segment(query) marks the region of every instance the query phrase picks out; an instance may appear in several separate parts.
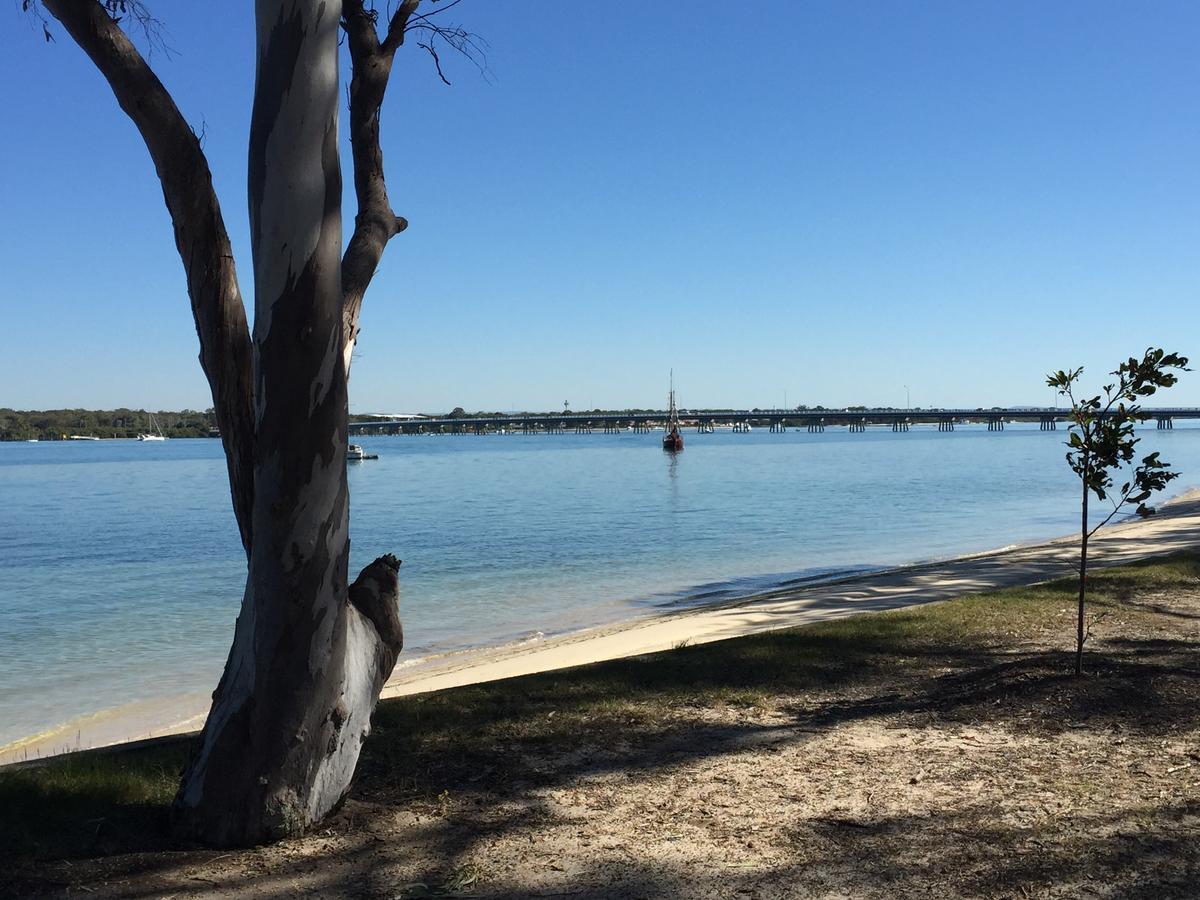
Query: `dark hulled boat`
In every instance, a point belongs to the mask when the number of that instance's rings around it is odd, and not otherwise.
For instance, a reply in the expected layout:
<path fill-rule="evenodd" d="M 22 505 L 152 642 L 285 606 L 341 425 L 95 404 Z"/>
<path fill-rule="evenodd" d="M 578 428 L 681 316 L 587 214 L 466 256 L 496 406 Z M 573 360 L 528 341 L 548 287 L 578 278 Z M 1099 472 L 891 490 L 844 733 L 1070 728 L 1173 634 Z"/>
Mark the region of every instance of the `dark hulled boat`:
<path fill-rule="evenodd" d="M 673 372 L 672 370 L 669 397 L 669 405 L 668 418 L 663 439 L 663 450 L 673 453 L 681 451 L 684 445 L 680 430 L 678 413 L 673 385 Z"/>

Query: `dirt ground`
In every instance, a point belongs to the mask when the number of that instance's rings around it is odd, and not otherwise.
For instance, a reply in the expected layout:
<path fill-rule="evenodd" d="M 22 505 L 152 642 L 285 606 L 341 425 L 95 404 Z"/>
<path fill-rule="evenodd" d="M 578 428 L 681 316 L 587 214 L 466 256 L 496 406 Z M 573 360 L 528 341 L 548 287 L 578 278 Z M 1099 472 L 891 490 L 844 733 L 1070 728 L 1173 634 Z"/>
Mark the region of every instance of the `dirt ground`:
<path fill-rule="evenodd" d="M 655 729 L 634 727 L 602 741 L 582 730 L 575 740 L 504 739 L 461 756 L 447 751 L 410 781 L 368 764 L 352 798 L 326 831 L 265 849 L 231 852 L 168 850 L 59 861 L 16 873 L 8 888 L 16 895 L 115 897 L 382 898 L 451 897 L 505 898 L 1058 897 L 1199 897 L 1200 881 L 1200 599 L 1200 588 L 1139 596 L 1095 625 L 1091 671 L 1081 682 L 1065 673 L 1062 646 L 1072 612 L 1004 641 L 1003 648 L 931 652 L 902 669 L 823 691 L 779 695 L 759 705 L 676 706 Z"/>

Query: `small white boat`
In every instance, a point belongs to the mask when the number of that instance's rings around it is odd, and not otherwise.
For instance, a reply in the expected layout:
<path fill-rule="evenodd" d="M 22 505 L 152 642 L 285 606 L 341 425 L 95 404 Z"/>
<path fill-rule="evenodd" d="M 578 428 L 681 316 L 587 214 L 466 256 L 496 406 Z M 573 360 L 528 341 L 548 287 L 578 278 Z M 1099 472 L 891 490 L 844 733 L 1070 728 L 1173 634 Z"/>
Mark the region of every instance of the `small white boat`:
<path fill-rule="evenodd" d="M 82 441 L 98 441 L 101 439 L 95 436 L 77 435 L 70 435 L 69 438 L 71 440 Z"/>
<path fill-rule="evenodd" d="M 376 454 L 367 454 L 360 445 L 348 444 L 347 453 L 346 457 L 347 461 L 354 461 L 371 460 L 379 458 Z"/>
<path fill-rule="evenodd" d="M 153 415 L 149 415 L 152 431 L 145 433 L 139 434 L 137 439 L 140 441 L 164 441 L 167 439 L 155 421 Z"/>

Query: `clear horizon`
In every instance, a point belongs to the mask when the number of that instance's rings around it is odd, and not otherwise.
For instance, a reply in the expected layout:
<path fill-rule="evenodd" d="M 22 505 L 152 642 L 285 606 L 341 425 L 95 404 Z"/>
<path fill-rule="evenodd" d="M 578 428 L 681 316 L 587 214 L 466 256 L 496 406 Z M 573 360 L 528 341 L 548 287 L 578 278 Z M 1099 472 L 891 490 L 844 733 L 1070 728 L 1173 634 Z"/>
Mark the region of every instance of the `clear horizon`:
<path fill-rule="evenodd" d="M 745 20 L 714 2 L 640 9 L 637 25 L 615 33 L 605 10 L 579 5 L 533 10 L 465 0 L 450 16 L 489 41 L 489 78 L 464 61 L 443 59 L 452 87 L 443 86 L 418 47 L 402 50 L 383 113 L 384 150 L 393 206 L 412 223 L 390 246 L 364 305 L 363 330 L 350 388 L 352 412 L 441 410 L 660 407 L 673 367 L 682 405 L 747 408 L 798 405 L 906 406 L 947 407 L 1051 405 L 1045 373 L 1082 364 L 1096 389 L 1121 359 L 1153 344 L 1200 359 L 1200 176 L 1199 7 L 1176 1 L 1141 10 L 1110 2 L 970 7 L 939 1 L 906 10 L 885 4 L 760 3 Z M 168 217 L 146 149 L 92 65 L 64 34 L 48 45 L 15 4 L 0 35 L 0 88 L 9 123 L 0 147 L 5 172 L 0 406 L 21 409 L 84 408 L 206 409 L 211 406 Z M 191 5 L 165 0 L 154 5 L 174 53 L 154 53 L 152 64 L 205 142 L 249 303 L 252 295 L 244 198 L 245 153 L 253 75 L 252 8 L 235 7 L 219 18 Z M 1200 406 L 1200 378 L 1187 374 L 1153 406 Z"/>

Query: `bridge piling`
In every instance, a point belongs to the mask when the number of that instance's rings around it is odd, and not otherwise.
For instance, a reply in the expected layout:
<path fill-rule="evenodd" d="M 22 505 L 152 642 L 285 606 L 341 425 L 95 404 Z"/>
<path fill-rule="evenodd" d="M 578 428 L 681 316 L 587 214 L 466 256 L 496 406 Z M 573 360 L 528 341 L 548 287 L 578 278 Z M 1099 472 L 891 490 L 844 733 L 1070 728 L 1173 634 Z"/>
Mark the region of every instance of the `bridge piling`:
<path fill-rule="evenodd" d="M 988 431 L 1002 431 L 1011 423 L 1037 423 L 1041 431 L 1056 431 L 1059 419 L 1070 421 L 1069 411 L 1044 407 L 1008 408 L 938 408 L 926 410 L 872 409 L 799 410 L 794 412 L 751 410 L 698 410 L 688 417 L 689 428 L 694 424 L 697 433 L 713 432 L 716 422 L 736 433 L 751 432 L 754 421 L 773 433 L 787 432 L 789 426 L 813 433 L 825 432 L 827 425 L 845 426 L 856 434 L 866 430 L 867 424 L 890 425 L 894 433 L 909 431 L 913 424 L 934 425 L 939 432 L 953 432 L 958 422 L 986 422 Z M 512 434 L 587 434 L 603 430 L 606 435 L 632 430 L 643 435 L 660 427 L 665 415 L 651 411 L 602 414 L 531 415 L 526 413 L 473 417 L 407 417 L 373 422 L 360 417 L 350 423 L 349 435 L 387 434 L 391 435 Z M 1200 408 L 1159 408 L 1143 409 L 1145 428 L 1153 418 L 1157 430 L 1172 430 L 1174 419 L 1200 420 Z"/>

